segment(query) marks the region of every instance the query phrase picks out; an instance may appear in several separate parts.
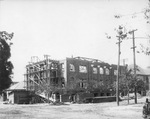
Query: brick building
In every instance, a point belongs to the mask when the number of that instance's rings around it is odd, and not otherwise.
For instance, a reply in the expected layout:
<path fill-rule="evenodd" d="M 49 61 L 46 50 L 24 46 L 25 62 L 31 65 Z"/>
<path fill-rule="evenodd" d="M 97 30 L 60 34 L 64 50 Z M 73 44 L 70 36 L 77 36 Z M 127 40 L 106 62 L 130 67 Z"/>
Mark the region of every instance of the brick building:
<path fill-rule="evenodd" d="M 117 65 L 111 65 L 102 61 L 95 59 L 80 57 L 76 57 L 74 58 L 67 58 L 63 60 L 58 61 L 49 59 L 46 59 L 42 61 L 33 62 L 26 66 L 25 83 L 26 89 L 29 91 L 33 91 L 37 94 L 42 96 L 42 94 L 47 98 L 53 98 L 54 101 L 58 100 L 63 101 L 68 101 L 69 97 L 69 95 L 74 95 L 74 100 L 80 100 L 81 98 L 88 97 L 107 96 L 111 96 L 115 94 L 116 75 L 117 71 Z M 124 70 L 124 66 L 120 66 L 120 73 L 123 74 Z"/>
<path fill-rule="evenodd" d="M 84 90 L 88 89 L 89 85 L 91 86 L 92 84 L 93 89 L 98 90 L 93 94 L 96 96 L 109 96 L 114 94 L 113 85 L 115 83 L 116 79 L 117 66 L 115 65 L 111 65 L 109 64 L 96 59 L 85 58 L 81 57 L 78 57 L 74 58 L 66 58 L 65 60 L 61 61 L 60 62 L 62 70 L 62 72 L 64 79 L 64 85 L 70 89 L 80 89 L 81 91 Z M 107 86 L 107 90 L 99 90 L 101 89 L 100 86 Z M 122 67 L 121 69 L 122 73 L 123 73 Z"/>

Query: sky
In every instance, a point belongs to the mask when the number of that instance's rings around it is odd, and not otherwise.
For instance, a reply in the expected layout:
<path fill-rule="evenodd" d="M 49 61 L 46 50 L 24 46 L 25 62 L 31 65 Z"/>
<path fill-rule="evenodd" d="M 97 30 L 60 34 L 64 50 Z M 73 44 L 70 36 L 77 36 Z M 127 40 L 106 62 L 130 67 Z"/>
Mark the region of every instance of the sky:
<path fill-rule="evenodd" d="M 0 0 L 0 31 L 6 31 L 10 33 L 14 32 L 14 36 L 12 40 L 13 44 L 11 47 L 11 60 L 14 66 L 14 76 L 13 81 L 20 81 L 24 80 L 25 67 L 31 60 L 31 56 L 38 56 L 40 60 L 43 60 L 45 54 L 50 56 L 51 59 L 61 60 L 67 57 L 75 57 L 79 56 L 84 57 L 98 59 L 111 64 L 117 64 L 118 58 L 118 47 L 116 43 L 117 41 L 117 31 L 114 29 L 117 29 L 119 25 L 123 25 L 126 29 L 123 31 L 129 31 L 134 29 L 138 29 L 135 32 L 137 51 L 139 48 L 139 44 L 141 43 L 146 45 L 150 45 L 148 43 L 149 39 L 146 39 L 149 32 L 150 25 L 146 24 L 143 13 L 139 13 L 142 11 L 148 6 L 148 0 L 83 0 Z M 124 58 L 127 64 L 133 64 L 133 53 L 131 49 L 132 45 L 132 39 L 125 39 L 121 44 L 121 65 Z M 141 54 L 136 54 L 136 64 L 144 68 L 150 65 L 150 57 L 140 53 Z M 121 15 L 122 17 L 118 19 L 115 18 L 114 15 Z M 110 35 L 111 39 L 106 38 L 106 34 Z M 143 37 L 142 39 L 138 37 Z"/>

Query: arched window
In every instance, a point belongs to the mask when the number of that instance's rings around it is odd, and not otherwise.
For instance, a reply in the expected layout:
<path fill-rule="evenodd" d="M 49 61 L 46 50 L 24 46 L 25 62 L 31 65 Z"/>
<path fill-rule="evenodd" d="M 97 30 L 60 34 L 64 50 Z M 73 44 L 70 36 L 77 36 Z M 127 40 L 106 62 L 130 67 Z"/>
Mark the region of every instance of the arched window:
<path fill-rule="evenodd" d="M 87 67 L 85 66 L 80 65 L 79 68 L 79 72 L 82 73 L 87 73 Z"/>
<path fill-rule="evenodd" d="M 109 75 L 109 69 L 107 68 L 105 69 L 106 75 Z"/>
<path fill-rule="evenodd" d="M 96 74 L 97 74 L 97 68 L 95 67 L 93 67 L 93 73 Z"/>
<path fill-rule="evenodd" d="M 99 68 L 99 73 L 102 74 L 104 74 L 104 71 L 102 67 Z"/>
<path fill-rule="evenodd" d="M 72 64 L 70 64 L 70 71 L 74 72 L 75 70 L 75 66 Z"/>

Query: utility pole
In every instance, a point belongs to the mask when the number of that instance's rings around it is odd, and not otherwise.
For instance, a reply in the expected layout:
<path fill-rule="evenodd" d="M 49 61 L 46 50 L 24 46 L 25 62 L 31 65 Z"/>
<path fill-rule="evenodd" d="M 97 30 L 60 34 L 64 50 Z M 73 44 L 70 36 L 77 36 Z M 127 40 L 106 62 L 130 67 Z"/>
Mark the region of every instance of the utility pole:
<path fill-rule="evenodd" d="M 121 39 L 120 41 L 120 36 L 118 36 L 118 43 L 117 41 L 118 47 L 118 61 L 117 70 L 117 74 L 116 87 L 116 98 L 117 104 L 119 107 L 119 76 L 120 62 L 120 53 L 121 55 L 120 47 Z"/>
<path fill-rule="evenodd" d="M 133 43 L 133 47 L 130 48 L 133 49 L 133 58 L 134 72 L 134 77 L 133 77 L 136 82 L 136 63 L 135 50 L 136 46 L 135 45 L 135 39 L 134 32 L 138 30 L 136 29 L 131 31 L 130 30 L 129 34 L 132 34 Z M 137 104 L 137 85 L 135 81 L 135 87 L 134 91 L 135 95 L 135 104 Z"/>
<path fill-rule="evenodd" d="M 117 41 L 118 47 L 118 59 L 117 72 L 116 86 L 116 99 L 118 107 L 119 105 L 119 84 L 120 70 L 120 59 L 121 49 L 120 51 L 121 47 L 120 49 L 120 44 L 122 41 L 120 40 L 123 40 L 127 35 L 128 34 L 124 34 L 122 30 L 124 29 L 122 28 L 124 27 L 120 26 L 119 27 L 118 34 L 120 35 L 116 37 L 118 37 L 118 43 Z"/>

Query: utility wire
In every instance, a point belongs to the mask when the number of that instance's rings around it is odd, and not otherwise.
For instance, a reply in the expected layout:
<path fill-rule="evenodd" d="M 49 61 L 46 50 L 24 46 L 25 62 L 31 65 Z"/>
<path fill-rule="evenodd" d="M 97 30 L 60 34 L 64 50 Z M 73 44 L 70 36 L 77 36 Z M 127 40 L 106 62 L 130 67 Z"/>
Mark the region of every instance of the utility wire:
<path fill-rule="evenodd" d="M 132 17 L 138 14 L 144 13 L 146 11 L 140 11 L 142 12 L 137 12 L 130 14 L 120 15 L 122 14 L 118 15 L 120 14 L 116 15 L 114 15 L 115 18 L 119 18 L 127 16 L 132 16 Z"/>

